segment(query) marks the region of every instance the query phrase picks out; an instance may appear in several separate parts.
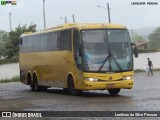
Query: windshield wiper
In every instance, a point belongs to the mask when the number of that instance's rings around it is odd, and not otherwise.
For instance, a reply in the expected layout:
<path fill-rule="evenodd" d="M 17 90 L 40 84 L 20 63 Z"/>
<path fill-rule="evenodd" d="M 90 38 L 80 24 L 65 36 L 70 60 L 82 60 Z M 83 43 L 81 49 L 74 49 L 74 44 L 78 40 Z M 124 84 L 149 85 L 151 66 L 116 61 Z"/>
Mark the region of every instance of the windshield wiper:
<path fill-rule="evenodd" d="M 101 70 L 104 66 L 108 59 L 109 61 L 110 59 L 109 64 L 109 70 L 111 70 L 111 63 L 113 59 L 115 63 L 116 64 L 120 71 L 122 71 L 122 68 L 121 67 L 114 56 L 110 54 L 110 55 L 107 56 L 98 70 L 98 71 L 102 71 Z"/>
<path fill-rule="evenodd" d="M 118 67 L 121 72 L 122 70 L 122 68 L 121 67 L 114 56 L 112 54 L 111 57 L 114 61 Z M 110 63 L 111 63 L 111 62 L 110 61 Z"/>
<path fill-rule="evenodd" d="M 111 71 L 112 67 L 111 66 L 112 58 L 119 69 L 121 72 L 122 68 L 121 67 L 114 56 L 111 54 L 111 52 L 109 44 L 108 36 L 107 35 L 108 35 L 106 30 L 105 29 L 106 34 L 106 40 L 108 47 L 107 45 L 108 49 L 108 56 L 107 56 L 98 70 L 99 71 L 101 71 L 108 59 L 109 61 L 109 71 Z"/>
<path fill-rule="evenodd" d="M 107 61 L 110 57 L 111 56 L 107 56 L 98 70 L 98 71 L 102 71 L 101 70 Z"/>

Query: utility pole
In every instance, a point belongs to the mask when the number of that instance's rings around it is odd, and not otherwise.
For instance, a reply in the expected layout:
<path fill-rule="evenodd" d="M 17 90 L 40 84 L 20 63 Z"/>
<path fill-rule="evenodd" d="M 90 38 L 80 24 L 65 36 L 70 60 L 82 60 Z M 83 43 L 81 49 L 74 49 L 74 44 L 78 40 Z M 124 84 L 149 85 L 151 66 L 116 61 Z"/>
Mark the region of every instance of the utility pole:
<path fill-rule="evenodd" d="M 65 23 L 67 23 L 67 17 L 65 15 Z"/>
<path fill-rule="evenodd" d="M 45 0 L 43 0 L 43 12 L 44 24 L 44 28 L 46 28 L 46 24 L 45 11 Z"/>
<path fill-rule="evenodd" d="M 10 11 L 9 16 L 10 28 L 10 33 L 12 31 L 11 18 L 11 13 Z"/>
<path fill-rule="evenodd" d="M 108 15 L 108 19 L 110 24 L 111 23 L 110 14 L 109 2 L 108 4 L 107 2 L 106 7 L 103 7 L 98 5 L 97 7 L 104 8 L 102 9 L 107 9 Z"/>
<path fill-rule="evenodd" d="M 109 22 L 110 23 L 111 23 L 110 16 L 110 12 L 109 3 L 107 3 L 108 16 Z"/>
<path fill-rule="evenodd" d="M 73 19 L 73 23 L 75 23 L 75 17 L 73 13 L 72 17 Z"/>

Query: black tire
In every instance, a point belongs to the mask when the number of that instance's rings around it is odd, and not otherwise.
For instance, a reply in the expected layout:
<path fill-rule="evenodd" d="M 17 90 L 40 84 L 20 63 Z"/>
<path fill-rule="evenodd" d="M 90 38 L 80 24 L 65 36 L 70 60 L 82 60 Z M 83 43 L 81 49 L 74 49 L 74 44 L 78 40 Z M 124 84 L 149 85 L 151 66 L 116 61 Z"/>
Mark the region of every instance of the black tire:
<path fill-rule="evenodd" d="M 109 91 L 110 95 L 114 95 L 113 96 L 118 94 L 120 91 L 120 89 L 108 89 L 108 93 Z"/>
<path fill-rule="evenodd" d="M 48 87 L 44 86 L 39 86 L 38 83 L 36 75 L 35 77 L 34 75 L 33 80 L 30 80 L 30 89 L 33 91 L 46 91 Z"/>
<path fill-rule="evenodd" d="M 33 80 L 35 91 L 39 91 L 40 89 L 40 88 L 37 81 L 37 77 L 35 76 Z"/>
<path fill-rule="evenodd" d="M 37 81 L 37 77 L 35 76 L 33 76 L 33 80 L 31 80 L 30 85 L 30 89 L 33 91 L 38 91 L 39 90 L 39 86 Z"/>
<path fill-rule="evenodd" d="M 28 79 L 28 83 L 30 86 L 30 90 L 32 91 L 36 90 L 34 88 L 34 86 L 33 80 L 30 74 L 28 74 L 27 79 Z"/>
<path fill-rule="evenodd" d="M 68 93 L 67 94 L 69 93 L 69 89 L 67 88 L 63 88 L 64 93 Z"/>
<path fill-rule="evenodd" d="M 35 91 L 34 81 L 31 79 L 30 78 L 30 82 L 28 83 L 30 83 L 30 87 L 31 91 Z"/>
<path fill-rule="evenodd" d="M 72 77 L 70 77 L 68 81 L 68 89 L 71 95 L 72 95 L 76 96 L 81 94 L 82 92 L 82 90 L 76 90 L 74 86 L 74 81 Z"/>

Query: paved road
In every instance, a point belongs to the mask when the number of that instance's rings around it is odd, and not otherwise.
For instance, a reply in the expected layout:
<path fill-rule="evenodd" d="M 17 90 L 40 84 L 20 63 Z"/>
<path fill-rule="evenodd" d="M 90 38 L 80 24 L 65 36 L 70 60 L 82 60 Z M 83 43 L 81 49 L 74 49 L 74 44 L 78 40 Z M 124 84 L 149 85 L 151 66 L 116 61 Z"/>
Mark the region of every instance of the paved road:
<path fill-rule="evenodd" d="M 160 72 L 156 72 L 155 71 L 154 76 L 148 76 L 144 73 L 136 73 L 135 76 L 135 80 L 133 89 L 129 90 L 121 90 L 120 94 L 117 96 L 110 96 L 108 92 L 106 90 L 104 91 L 93 91 L 85 92 L 80 96 L 73 96 L 69 95 L 62 90 L 60 89 L 55 89 L 57 88 L 50 89 L 45 92 L 34 92 L 30 91 L 29 86 L 27 86 L 19 82 L 9 83 L 0 84 L 0 111 L 22 111 L 26 110 L 45 111 L 138 111 L 160 111 Z"/>

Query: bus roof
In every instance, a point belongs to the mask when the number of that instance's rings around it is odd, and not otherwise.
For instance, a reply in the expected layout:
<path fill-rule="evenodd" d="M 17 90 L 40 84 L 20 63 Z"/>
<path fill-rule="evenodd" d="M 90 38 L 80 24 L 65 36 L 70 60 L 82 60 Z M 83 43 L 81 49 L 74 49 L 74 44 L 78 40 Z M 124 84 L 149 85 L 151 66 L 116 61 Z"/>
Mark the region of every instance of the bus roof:
<path fill-rule="evenodd" d="M 117 24 L 113 24 L 99 23 L 66 23 L 68 24 L 58 25 L 60 26 L 49 28 L 43 30 L 47 30 L 58 29 L 63 29 L 73 27 L 81 29 L 86 29 L 101 28 L 125 28 L 127 27 Z"/>
<path fill-rule="evenodd" d="M 81 30 L 82 29 L 97 29 L 104 28 L 102 29 L 107 28 L 113 29 L 111 28 L 115 29 L 116 28 L 123 28 L 125 29 L 126 27 L 122 25 L 116 24 L 99 23 L 67 23 L 65 24 L 56 26 L 56 27 L 47 28 L 41 31 L 35 32 L 34 33 L 30 32 L 25 33 L 21 35 L 21 37 L 26 36 L 34 35 L 35 34 L 39 34 L 46 33 L 54 31 L 58 31 L 67 29 L 74 28 Z"/>

